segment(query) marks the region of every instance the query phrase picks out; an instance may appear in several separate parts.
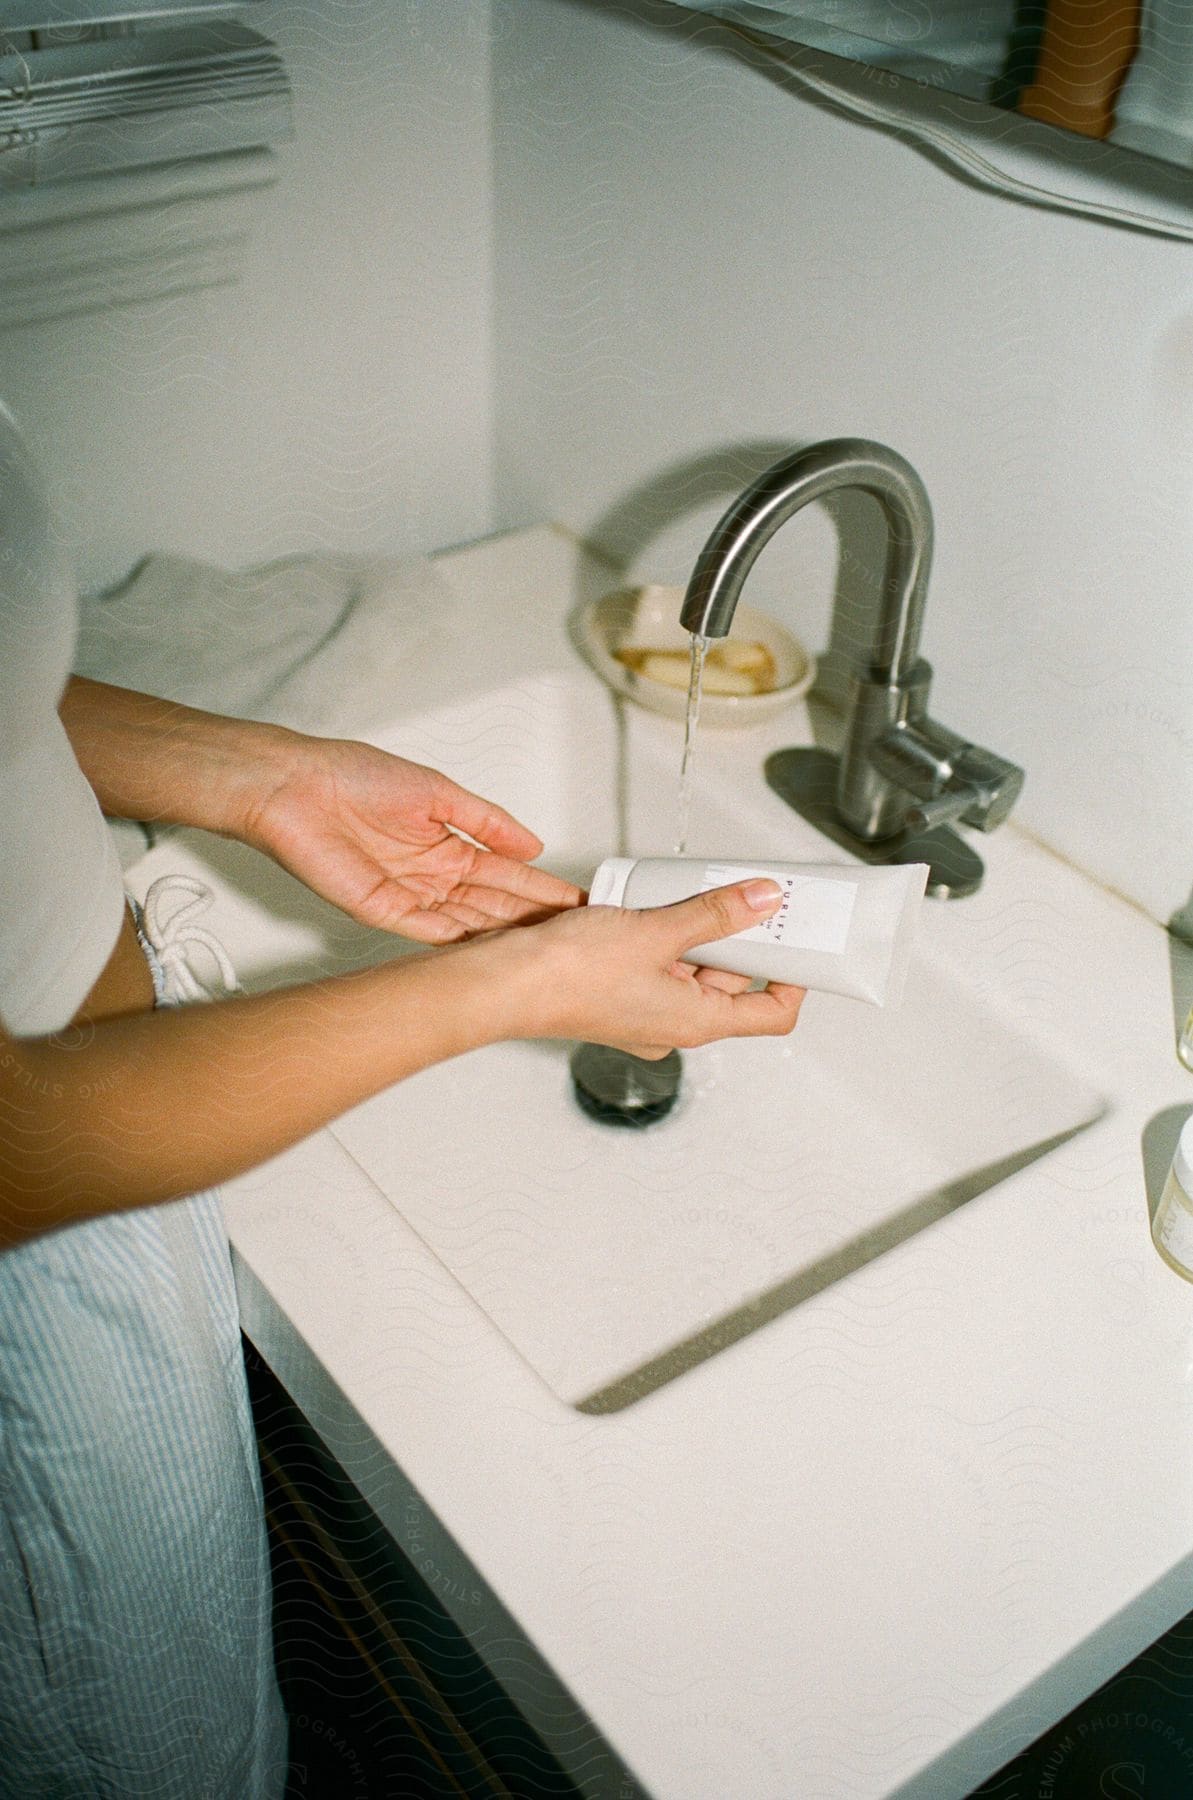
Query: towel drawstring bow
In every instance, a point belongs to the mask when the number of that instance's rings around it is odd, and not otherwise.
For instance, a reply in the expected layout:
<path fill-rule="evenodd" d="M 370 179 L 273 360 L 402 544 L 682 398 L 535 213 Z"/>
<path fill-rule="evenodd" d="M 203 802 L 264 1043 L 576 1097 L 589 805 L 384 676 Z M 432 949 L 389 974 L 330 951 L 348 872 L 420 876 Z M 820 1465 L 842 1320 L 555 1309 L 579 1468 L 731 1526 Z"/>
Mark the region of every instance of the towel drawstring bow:
<path fill-rule="evenodd" d="M 213 932 L 195 922 L 196 916 L 206 912 L 214 902 L 213 892 L 206 884 L 186 874 L 172 874 L 155 879 L 146 894 L 143 909 L 143 930 L 161 965 L 168 1001 L 211 999 L 214 995 L 195 977 L 187 953 L 191 946 L 201 946 L 213 957 L 226 992 L 239 992 L 239 984 L 228 954 Z M 170 911 L 168 902 L 179 893 L 191 896 L 188 901 Z"/>

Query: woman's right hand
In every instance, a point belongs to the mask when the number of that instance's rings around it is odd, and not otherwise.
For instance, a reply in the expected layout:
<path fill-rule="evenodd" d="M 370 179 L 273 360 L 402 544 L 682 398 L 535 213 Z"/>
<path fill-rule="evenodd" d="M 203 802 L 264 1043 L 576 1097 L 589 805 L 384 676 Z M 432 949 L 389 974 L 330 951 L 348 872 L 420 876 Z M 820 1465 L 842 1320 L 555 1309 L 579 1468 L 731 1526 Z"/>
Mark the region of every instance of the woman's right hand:
<path fill-rule="evenodd" d="M 692 1047 L 725 1037 L 788 1034 L 796 1023 L 805 989 L 775 982 L 753 993 L 746 978 L 694 967 L 679 960 L 688 949 L 754 926 L 777 909 L 782 894 L 774 882 L 758 879 L 717 889 L 668 906 L 645 909 L 622 909 L 603 905 L 567 911 L 539 924 L 506 930 L 475 941 L 454 954 L 487 957 L 494 1008 L 493 1038 L 567 1038 L 618 1046 L 644 1057 L 659 1058 L 671 1047 Z"/>
<path fill-rule="evenodd" d="M 629 1047 L 645 1057 L 730 1036 L 787 1033 L 795 1024 L 804 991 L 777 984 L 753 993 L 741 978 L 692 968 L 678 960 L 692 947 L 746 928 L 776 909 L 779 889 L 763 882 L 763 906 L 751 907 L 748 882 L 658 909 L 572 908 L 537 924 L 509 927 L 421 956 L 402 957 L 367 969 L 212 1004 L 101 1018 L 82 1033 L 14 1039 L 0 1026 L 0 1251 L 82 1219 L 202 1191 L 268 1159 L 373 1094 L 436 1063 L 504 1038 L 570 1038 Z"/>

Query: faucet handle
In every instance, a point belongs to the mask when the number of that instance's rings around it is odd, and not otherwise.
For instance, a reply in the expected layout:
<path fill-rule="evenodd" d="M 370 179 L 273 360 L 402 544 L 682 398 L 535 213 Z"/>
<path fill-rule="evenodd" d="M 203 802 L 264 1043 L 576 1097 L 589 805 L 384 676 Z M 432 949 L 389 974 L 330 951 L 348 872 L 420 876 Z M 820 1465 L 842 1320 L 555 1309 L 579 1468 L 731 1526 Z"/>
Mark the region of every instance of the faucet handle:
<path fill-rule="evenodd" d="M 1023 769 L 992 752 L 971 743 L 926 716 L 894 726 L 870 747 L 869 760 L 875 769 L 906 792 L 915 802 L 905 815 L 905 826 L 917 832 L 958 820 L 987 832 L 1004 822 L 1018 798 L 1025 777 Z"/>
<path fill-rule="evenodd" d="M 966 747 L 954 763 L 954 777 L 971 790 L 971 802 L 961 814 L 962 821 L 987 832 L 1003 823 L 1019 798 L 1025 779 L 1024 769 L 993 752 L 972 744 Z"/>
<path fill-rule="evenodd" d="M 904 829 L 917 834 L 948 824 L 964 817 L 973 797 L 972 790 L 967 786 L 947 789 L 935 797 L 914 802 L 904 816 Z"/>
<path fill-rule="evenodd" d="M 965 747 L 964 741 L 937 727 L 922 713 L 913 721 L 905 717 L 870 744 L 868 759 L 873 768 L 903 791 L 925 801 L 934 800 L 946 790 L 954 775 L 954 754 Z M 922 691 L 926 697 L 926 681 Z"/>

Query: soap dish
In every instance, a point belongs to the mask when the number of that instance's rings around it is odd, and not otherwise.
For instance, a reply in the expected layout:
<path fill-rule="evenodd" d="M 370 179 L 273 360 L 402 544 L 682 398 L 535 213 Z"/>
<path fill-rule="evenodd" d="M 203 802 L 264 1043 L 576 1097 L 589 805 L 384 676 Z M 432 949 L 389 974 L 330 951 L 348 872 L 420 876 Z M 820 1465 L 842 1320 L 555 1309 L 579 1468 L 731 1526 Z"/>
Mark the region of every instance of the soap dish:
<path fill-rule="evenodd" d="M 613 690 L 651 711 L 683 721 L 687 705 L 687 679 L 676 653 L 686 662 L 693 638 L 678 622 L 685 590 L 676 586 L 650 585 L 620 588 L 586 605 L 572 620 L 573 638 L 584 659 Z M 765 611 L 739 603 L 728 640 L 710 640 L 709 657 L 714 657 L 718 645 L 728 645 L 731 658 L 751 668 L 750 646 L 757 646 L 771 682 L 762 692 L 714 693 L 706 680 L 701 696 L 700 723 L 714 727 L 746 727 L 771 718 L 808 692 L 816 676 L 815 660 L 797 639 Z M 674 686 L 647 673 L 649 652 L 663 653 L 657 666 L 683 683 Z M 643 666 L 633 666 L 619 657 L 618 652 L 642 652 Z"/>

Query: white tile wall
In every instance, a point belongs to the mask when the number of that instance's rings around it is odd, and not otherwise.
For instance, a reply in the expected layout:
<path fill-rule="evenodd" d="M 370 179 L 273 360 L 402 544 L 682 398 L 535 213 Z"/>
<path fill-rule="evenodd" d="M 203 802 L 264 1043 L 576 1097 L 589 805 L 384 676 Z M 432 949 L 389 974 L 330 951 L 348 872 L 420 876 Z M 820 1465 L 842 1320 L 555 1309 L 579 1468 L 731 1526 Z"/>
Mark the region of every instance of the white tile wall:
<path fill-rule="evenodd" d="M 970 188 L 909 146 L 808 103 L 732 52 L 706 22 L 693 34 L 668 7 L 575 0 L 495 0 L 498 519 L 510 523 L 557 516 L 619 553 L 639 576 L 681 582 L 729 494 L 785 447 L 845 433 L 886 440 L 918 466 L 934 502 L 938 545 L 923 650 L 936 667 L 935 711 L 1028 768 L 1020 818 L 1064 853 L 1166 921 L 1193 888 L 1193 247 L 1027 208 Z M 863 605 L 876 555 L 868 501 L 840 508 L 844 545 L 824 508 L 793 522 L 765 552 L 750 580 L 750 597 L 772 607 L 818 647 L 826 640 L 836 582 L 851 605 Z"/>

